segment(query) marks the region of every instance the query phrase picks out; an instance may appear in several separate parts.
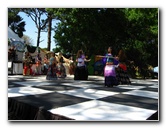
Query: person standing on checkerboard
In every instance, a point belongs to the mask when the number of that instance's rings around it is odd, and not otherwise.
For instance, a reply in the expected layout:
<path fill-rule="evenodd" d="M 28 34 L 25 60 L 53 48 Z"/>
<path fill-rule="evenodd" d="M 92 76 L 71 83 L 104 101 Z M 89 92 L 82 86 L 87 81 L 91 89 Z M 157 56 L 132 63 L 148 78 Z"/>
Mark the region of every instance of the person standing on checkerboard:
<path fill-rule="evenodd" d="M 127 68 L 126 63 L 129 63 L 127 62 L 132 63 L 134 62 L 132 61 L 127 60 L 127 58 L 124 50 L 121 49 L 119 52 L 117 57 L 116 57 L 119 62 L 118 68 L 117 68 L 116 72 L 117 72 L 116 76 L 119 83 L 120 84 L 131 84 L 131 82 L 127 73 Z"/>
<path fill-rule="evenodd" d="M 106 87 L 113 87 L 114 85 L 117 86 L 119 84 L 116 78 L 116 68 L 118 64 L 118 62 L 114 56 L 113 58 L 112 51 L 112 47 L 110 47 L 112 46 L 108 47 L 107 53 L 103 59 L 104 65 L 105 65 L 104 70 L 105 84 Z"/>
<path fill-rule="evenodd" d="M 40 75 L 41 75 L 42 61 L 42 57 L 41 59 L 40 53 L 38 53 L 36 59 L 36 65 L 35 74 Z"/>
<path fill-rule="evenodd" d="M 101 57 L 104 65 L 104 79 L 105 77 L 104 81 L 105 87 L 110 87 L 117 86 L 119 84 L 116 78 L 116 68 L 118 65 L 118 61 L 114 56 L 113 58 L 112 52 L 112 48 L 113 47 L 109 46 L 106 54 L 105 55 L 105 56 L 98 55 L 98 57 Z"/>
<path fill-rule="evenodd" d="M 49 60 L 49 66 L 46 77 L 47 80 L 56 80 L 57 78 L 57 74 L 56 74 L 58 70 L 57 69 L 57 61 L 55 55 L 54 51 L 53 53 L 52 51 L 51 56 Z"/>
<path fill-rule="evenodd" d="M 88 78 L 88 70 L 86 64 L 85 66 L 85 62 L 89 62 L 90 60 L 91 59 L 87 60 L 83 52 L 83 50 L 78 50 L 76 58 L 77 65 L 74 73 L 74 80 L 87 80 Z"/>

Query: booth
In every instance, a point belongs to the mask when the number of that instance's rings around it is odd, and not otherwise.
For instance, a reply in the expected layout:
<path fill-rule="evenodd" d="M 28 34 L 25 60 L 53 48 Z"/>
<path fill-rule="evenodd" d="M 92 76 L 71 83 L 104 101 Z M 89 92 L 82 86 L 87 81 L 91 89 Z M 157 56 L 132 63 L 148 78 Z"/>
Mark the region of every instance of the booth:
<path fill-rule="evenodd" d="M 8 74 L 22 74 L 23 70 L 23 65 L 22 61 L 24 50 L 24 40 L 17 36 L 19 35 L 15 34 L 8 26 Z"/>

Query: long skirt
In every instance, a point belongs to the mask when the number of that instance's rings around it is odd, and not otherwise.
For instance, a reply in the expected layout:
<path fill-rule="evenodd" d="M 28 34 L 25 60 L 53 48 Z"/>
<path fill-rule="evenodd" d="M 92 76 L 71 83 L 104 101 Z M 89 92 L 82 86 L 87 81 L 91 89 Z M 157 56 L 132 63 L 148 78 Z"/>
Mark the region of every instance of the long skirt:
<path fill-rule="evenodd" d="M 80 67 L 76 67 L 74 75 L 74 80 L 87 80 L 88 78 L 88 71 L 86 66 L 82 66 Z"/>
<path fill-rule="evenodd" d="M 63 64 L 60 64 L 58 68 L 59 72 L 58 73 L 58 77 L 60 77 L 65 78 L 66 76 L 66 70 Z"/>
<path fill-rule="evenodd" d="M 115 84 L 115 86 L 118 85 L 118 82 L 116 78 L 115 66 L 113 65 L 106 65 L 104 69 L 105 84 L 106 87 L 113 87 Z"/>
<path fill-rule="evenodd" d="M 73 63 L 71 64 L 70 65 L 69 70 L 69 74 L 72 75 L 73 75 L 75 71 L 75 67 Z"/>
<path fill-rule="evenodd" d="M 57 73 L 57 67 L 52 65 L 50 65 L 47 72 L 46 79 L 49 80 L 56 80 L 57 78 L 56 71 Z"/>
<path fill-rule="evenodd" d="M 118 67 L 116 71 L 116 77 L 120 85 L 121 84 L 131 84 L 130 78 L 129 77 L 127 73 L 127 70 L 124 70 L 120 67 Z"/>

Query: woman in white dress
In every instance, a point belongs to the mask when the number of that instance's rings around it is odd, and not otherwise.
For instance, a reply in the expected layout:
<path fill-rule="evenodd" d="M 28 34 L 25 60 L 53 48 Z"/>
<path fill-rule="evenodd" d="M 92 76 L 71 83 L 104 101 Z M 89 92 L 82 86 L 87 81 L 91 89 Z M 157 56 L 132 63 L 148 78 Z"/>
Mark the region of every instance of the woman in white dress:
<path fill-rule="evenodd" d="M 85 60 L 86 62 L 91 61 L 86 59 L 84 54 L 82 50 L 78 50 L 76 58 L 77 65 L 75 71 L 74 76 L 74 80 L 87 80 L 88 78 L 88 72 L 87 68 L 85 64 Z"/>

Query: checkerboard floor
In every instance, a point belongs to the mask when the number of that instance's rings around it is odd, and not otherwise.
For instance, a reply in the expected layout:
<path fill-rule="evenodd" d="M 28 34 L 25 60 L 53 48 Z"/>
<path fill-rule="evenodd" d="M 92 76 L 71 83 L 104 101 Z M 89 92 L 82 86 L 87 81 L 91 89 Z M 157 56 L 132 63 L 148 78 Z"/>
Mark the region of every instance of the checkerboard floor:
<path fill-rule="evenodd" d="M 70 118 L 80 121 L 140 121 L 144 121 L 153 114 L 159 109 L 159 89 L 158 80 L 137 80 L 133 79 L 131 80 L 132 84 L 130 85 L 120 85 L 112 88 L 104 87 L 104 77 L 94 76 L 89 76 L 89 81 L 74 81 L 73 76 L 69 76 L 64 79 L 60 79 L 52 81 L 45 80 L 45 76 L 36 77 L 30 77 L 20 76 L 14 75 L 16 76 L 8 76 L 8 97 L 11 97 L 21 102 L 27 103 L 39 107 L 41 107 L 51 112 L 51 113 L 63 115 Z"/>

